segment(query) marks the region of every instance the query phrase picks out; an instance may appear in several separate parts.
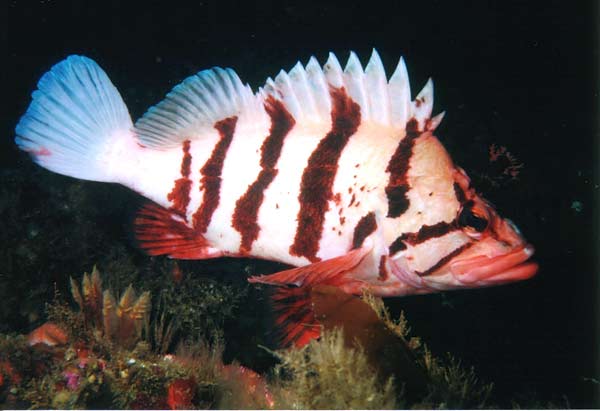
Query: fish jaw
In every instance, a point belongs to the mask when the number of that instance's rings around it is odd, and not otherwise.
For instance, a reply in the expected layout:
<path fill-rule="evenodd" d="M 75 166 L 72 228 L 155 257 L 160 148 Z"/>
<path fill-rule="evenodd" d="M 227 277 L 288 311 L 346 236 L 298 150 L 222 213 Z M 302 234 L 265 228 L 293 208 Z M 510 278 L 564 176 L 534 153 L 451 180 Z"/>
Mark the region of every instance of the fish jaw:
<path fill-rule="evenodd" d="M 454 277 L 460 284 L 478 286 L 501 284 L 529 279 L 535 275 L 538 269 L 538 263 L 528 261 L 534 253 L 534 247 L 528 244 L 508 253 L 494 257 L 478 256 L 469 258 L 459 259 L 450 263 L 449 268 Z"/>
<path fill-rule="evenodd" d="M 426 276 L 421 276 L 408 268 L 403 259 L 389 259 L 389 270 L 393 278 L 392 282 L 383 287 L 375 287 L 377 295 L 388 296 L 395 296 L 425 294 L 456 289 L 477 288 L 496 286 L 529 279 L 537 273 L 539 267 L 537 263 L 529 260 L 535 251 L 531 245 L 525 245 L 520 248 L 511 252 L 490 257 L 480 254 L 463 257 L 456 257 L 433 273 Z"/>

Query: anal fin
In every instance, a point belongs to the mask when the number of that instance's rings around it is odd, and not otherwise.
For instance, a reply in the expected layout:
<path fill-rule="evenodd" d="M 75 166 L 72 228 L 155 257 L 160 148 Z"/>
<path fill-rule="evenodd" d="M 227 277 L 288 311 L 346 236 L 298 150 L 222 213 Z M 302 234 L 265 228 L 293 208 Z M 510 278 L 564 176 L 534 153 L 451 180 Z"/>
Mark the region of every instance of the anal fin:
<path fill-rule="evenodd" d="M 220 257 L 224 254 L 219 250 L 210 246 L 209 242 L 201 235 L 187 225 L 182 217 L 178 214 L 153 203 L 150 203 L 141 208 L 134 221 L 135 236 L 139 247 L 145 250 L 151 256 L 166 255 L 172 258 L 181 259 L 203 259 Z"/>
<path fill-rule="evenodd" d="M 249 283 L 264 283 L 279 286 L 272 296 L 274 310 L 276 317 L 275 322 L 282 332 L 282 346 L 288 346 L 293 344 L 297 347 L 301 347 L 307 344 L 312 339 L 320 337 L 321 325 L 315 317 L 312 292 L 316 286 L 325 285 L 337 287 L 353 280 L 346 277 L 364 258 L 372 250 L 371 241 L 365 241 L 365 246 L 352 250 L 342 256 L 304 266 L 283 271 L 269 275 L 249 277 Z"/>

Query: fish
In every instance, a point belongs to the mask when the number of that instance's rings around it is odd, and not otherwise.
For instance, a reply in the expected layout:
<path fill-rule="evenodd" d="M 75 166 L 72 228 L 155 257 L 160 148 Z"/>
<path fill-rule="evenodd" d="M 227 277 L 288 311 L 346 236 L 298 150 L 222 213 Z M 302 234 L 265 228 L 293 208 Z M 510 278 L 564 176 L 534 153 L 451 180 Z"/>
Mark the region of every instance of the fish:
<path fill-rule="evenodd" d="M 250 257 L 282 262 L 293 267 L 270 275 L 251 276 L 249 282 L 274 285 L 273 302 L 285 344 L 303 345 L 321 333 L 311 305 L 310 291 L 316 286 L 332 286 L 348 294 L 360 295 L 365 289 L 376 296 L 389 297 L 498 285 L 530 278 L 538 271 L 538 264 L 531 260 L 534 250 L 511 220 L 504 218 L 475 190 L 466 172 L 455 163 L 434 133 L 445 113 L 433 114 L 433 82 L 430 78 L 412 100 L 407 68 L 402 57 L 389 79 L 376 49 L 364 69 L 356 53 L 351 52 L 344 69 L 333 52 L 322 66 L 315 57 L 269 79 L 255 92 L 230 68 L 213 67 L 186 78 L 134 123 L 118 90 L 95 61 L 75 54 L 54 65 L 39 81 L 29 106 L 15 128 L 15 143 L 39 165 L 54 172 L 80 179 L 122 184 L 150 200 L 134 219 L 135 240 L 150 255 L 165 255 L 177 259 L 208 259 L 220 257 Z"/>

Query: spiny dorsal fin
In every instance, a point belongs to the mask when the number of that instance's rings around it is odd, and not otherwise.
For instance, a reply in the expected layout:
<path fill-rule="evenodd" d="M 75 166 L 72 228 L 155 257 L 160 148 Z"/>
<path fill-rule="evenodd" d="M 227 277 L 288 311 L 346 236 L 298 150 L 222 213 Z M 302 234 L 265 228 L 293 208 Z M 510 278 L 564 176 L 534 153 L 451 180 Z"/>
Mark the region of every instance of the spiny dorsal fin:
<path fill-rule="evenodd" d="M 142 143 L 146 146 L 156 148 L 172 147 L 179 144 L 186 139 L 195 138 L 212 127 L 216 122 L 228 117 L 235 116 L 242 118 L 265 116 L 261 102 L 253 93 L 249 85 L 244 85 L 233 70 L 216 67 L 211 69 L 202 71 L 186 79 L 170 91 L 164 100 L 149 109 L 135 124 L 136 131 Z"/>
<path fill-rule="evenodd" d="M 411 101 L 410 86 L 406 66 L 402 57 L 391 79 L 387 80 L 384 68 L 377 51 L 373 50 L 370 60 L 364 70 L 356 54 L 351 52 L 344 70 L 335 55 L 331 52 L 322 70 L 315 58 L 311 57 L 305 69 L 299 61 L 288 74 L 283 70 L 273 79 L 269 78 L 259 94 L 263 96 L 270 95 L 282 101 L 297 122 L 313 122 L 330 121 L 331 99 L 328 89 L 344 87 L 349 95 L 361 107 L 361 118 L 363 122 L 371 122 L 403 129 L 409 119 L 416 118 L 420 130 L 433 130 L 440 123 L 443 113 L 431 119 L 433 104 L 433 83 L 430 78 L 415 100 Z"/>

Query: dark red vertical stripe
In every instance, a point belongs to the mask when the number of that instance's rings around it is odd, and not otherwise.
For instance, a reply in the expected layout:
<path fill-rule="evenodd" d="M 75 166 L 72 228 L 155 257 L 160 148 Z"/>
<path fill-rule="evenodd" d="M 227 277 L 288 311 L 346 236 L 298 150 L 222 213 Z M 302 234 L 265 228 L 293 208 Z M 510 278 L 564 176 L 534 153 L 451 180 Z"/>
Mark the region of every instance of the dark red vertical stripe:
<path fill-rule="evenodd" d="M 205 233 L 210 222 L 213 214 L 219 204 L 220 198 L 221 176 L 223 166 L 225 158 L 234 134 L 237 121 L 237 116 L 224 119 L 214 124 L 214 128 L 219 132 L 220 138 L 213 150 L 210 157 L 200 170 L 202 175 L 201 182 L 201 190 L 204 191 L 201 205 L 193 216 L 193 224 L 195 229 L 200 233 Z"/>
<path fill-rule="evenodd" d="M 352 249 L 355 249 L 361 247 L 366 237 L 367 237 L 377 229 L 377 225 L 374 213 L 371 212 L 364 216 L 360 219 L 354 230 L 353 236 Z"/>
<path fill-rule="evenodd" d="M 361 121 L 360 106 L 350 98 L 343 87 L 339 88 L 332 88 L 330 92 L 332 100 L 332 129 L 319 143 L 317 147 L 311 154 L 302 176 L 299 198 L 300 208 L 297 218 L 297 227 L 293 244 L 289 248 L 290 255 L 303 256 L 313 262 L 320 260 L 316 255 L 323 229 L 325 214 L 328 210 L 328 202 L 333 196 L 332 188 L 338 167 L 339 158 L 351 135 L 355 133 Z"/>
<path fill-rule="evenodd" d="M 387 264 L 387 256 L 383 254 L 380 258 L 379 267 L 378 274 L 379 272 L 378 279 L 378 280 L 383 282 L 387 280 L 389 276 L 387 269 L 386 262 Z"/>
<path fill-rule="evenodd" d="M 168 200 L 173 202 L 173 205 L 169 209 L 180 215 L 186 220 L 187 207 L 190 201 L 190 193 L 192 182 L 189 178 L 192 158 L 190 152 L 190 140 L 184 140 L 182 149 L 183 154 L 180 171 L 181 174 L 181 178 L 177 179 L 171 192 L 167 196 Z"/>
<path fill-rule="evenodd" d="M 409 162 L 412 155 L 415 140 L 421 135 L 418 129 L 418 121 L 413 118 L 407 122 L 406 129 L 406 135 L 399 143 L 386 168 L 386 172 L 390 173 L 388 183 L 385 190 L 388 200 L 388 212 L 387 216 L 393 218 L 401 215 L 409 208 L 409 201 L 406 195 L 410 188 L 406 177 L 409 167 Z"/>
<path fill-rule="evenodd" d="M 237 200 L 235 209 L 232 219 L 232 225 L 241 235 L 240 253 L 247 253 L 251 250 L 252 244 L 258 237 L 260 228 L 257 222 L 259 209 L 264 199 L 264 192 L 279 172 L 275 167 L 280 156 L 284 140 L 286 136 L 294 126 L 295 120 L 280 101 L 269 95 L 265 103 L 265 109 L 270 117 L 271 121 L 270 133 L 261 146 L 261 157 L 260 162 L 261 170 L 257 178 L 248 188 L 244 195 Z"/>

